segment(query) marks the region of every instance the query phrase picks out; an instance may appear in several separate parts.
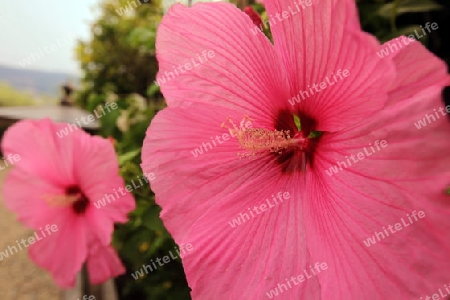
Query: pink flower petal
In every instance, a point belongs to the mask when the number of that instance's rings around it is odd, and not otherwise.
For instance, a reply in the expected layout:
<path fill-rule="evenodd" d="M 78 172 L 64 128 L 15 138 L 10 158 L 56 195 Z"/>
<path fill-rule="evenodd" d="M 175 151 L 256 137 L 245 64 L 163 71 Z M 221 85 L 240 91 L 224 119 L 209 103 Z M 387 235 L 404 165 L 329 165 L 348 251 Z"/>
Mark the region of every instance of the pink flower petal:
<path fill-rule="evenodd" d="M 104 282 L 110 278 L 113 278 L 125 273 L 125 269 L 117 254 L 114 249 L 110 246 L 104 246 L 99 243 L 92 243 L 89 249 L 89 256 L 87 262 L 87 269 L 89 274 L 89 278 L 92 284 L 100 284 Z"/>
<path fill-rule="evenodd" d="M 47 225 L 55 224 L 58 228 L 57 232 L 49 235 L 45 232 L 46 236 L 42 238 L 41 231 L 37 231 L 41 239 L 29 247 L 29 254 L 31 260 L 41 267 L 49 271 L 56 283 L 63 288 L 69 288 L 74 286 L 76 274 L 80 271 L 87 256 L 87 248 L 86 229 L 82 219 L 73 214 L 60 214 L 55 223 Z"/>
<path fill-rule="evenodd" d="M 429 87 L 434 86 L 450 85 L 450 80 L 447 68 L 444 62 L 436 57 L 433 57 L 425 47 L 420 42 L 414 41 L 405 46 L 401 36 L 384 44 L 382 48 L 391 43 L 399 44 L 405 48 L 398 46 L 399 51 L 393 53 L 394 58 L 397 68 L 401 72 L 398 72 L 397 77 L 393 84 L 390 88 L 389 103 L 400 101 L 407 102 L 404 100 L 412 97 Z M 420 63 L 420 71 L 418 66 Z"/>
<path fill-rule="evenodd" d="M 111 233 L 115 222 L 125 223 L 127 219 L 127 214 L 131 211 L 135 209 L 135 202 L 132 194 L 126 191 L 124 181 L 119 175 L 118 160 L 116 153 L 108 140 L 98 137 L 93 137 L 86 135 L 81 135 L 77 137 L 78 150 L 75 154 L 75 160 L 82 162 L 87 161 L 90 163 L 83 163 L 75 164 L 74 169 L 75 175 L 78 180 L 80 187 L 91 202 L 86 212 L 86 216 L 88 221 L 98 234 L 98 238 L 106 245 L 109 245 L 111 241 Z"/>
<path fill-rule="evenodd" d="M 375 38 L 361 31 L 358 24 L 358 19 L 354 1 L 346 0 L 314 0 L 308 7 L 303 0 L 302 5 L 293 0 L 283 0 L 281 1 L 266 1 L 267 14 L 271 16 L 271 30 L 273 35 L 275 48 L 283 58 L 284 66 L 287 71 L 291 89 L 289 98 L 280 98 L 280 101 L 291 102 L 295 104 L 293 108 L 307 115 L 316 120 L 317 126 L 316 130 L 329 131 L 337 131 L 350 125 L 356 124 L 367 117 L 380 110 L 385 104 L 388 89 L 395 76 L 395 70 L 389 58 L 381 59 L 375 54 L 379 49 L 379 44 Z M 283 14 L 288 17 L 281 18 Z M 335 75 L 339 73 L 348 75 Z"/>
<path fill-rule="evenodd" d="M 271 180 L 280 184 L 282 179 L 277 177 L 277 172 L 266 171 L 246 177 L 246 183 L 233 192 L 228 188 L 209 201 L 199 194 L 199 200 L 206 201 L 211 205 L 190 229 L 185 238 L 177 242 L 181 244 L 191 243 L 194 249 L 183 257 L 183 263 L 192 292 L 193 299 L 264 299 L 270 295 L 282 295 L 281 299 L 320 299 L 320 291 L 319 276 L 311 276 L 310 266 L 315 264 L 307 247 L 305 229 L 302 225 L 303 217 L 301 213 L 301 199 L 296 196 L 300 188 L 289 191 L 291 198 L 280 203 L 273 200 L 272 195 L 277 197 L 277 193 L 287 191 L 289 183 L 277 185 L 264 185 Z M 258 214 L 248 210 L 261 205 L 267 210 Z M 230 224 L 240 217 L 248 220 L 237 225 L 233 228 Z M 185 218 L 181 217 L 177 226 L 183 226 L 183 221 L 189 217 L 189 213 Z M 283 286 L 285 290 L 272 291 Z M 291 281 L 292 276 L 297 279 L 296 283 Z M 311 277 L 306 277 L 305 272 Z M 298 279 L 301 275 L 304 279 Z"/>
<path fill-rule="evenodd" d="M 7 129 L 2 140 L 2 151 L 5 156 L 19 154 L 21 160 L 15 164 L 25 170 L 36 175 L 40 178 L 51 182 L 62 187 L 68 183 L 76 181 L 71 170 L 74 164 L 73 159 L 74 148 L 73 139 L 69 137 L 60 138 L 55 134 L 69 125 L 61 123 L 54 123 L 47 119 L 45 120 L 30 120 L 18 122 Z M 75 131 L 69 135 L 79 134 L 79 132 Z M 58 161 L 57 157 L 65 157 Z"/>
<path fill-rule="evenodd" d="M 220 121 L 230 117 L 239 122 L 241 115 L 234 111 L 209 105 L 192 104 L 188 108 L 170 107 L 159 113 L 152 122 L 143 149 L 143 172 L 154 172 L 156 178 L 150 183 L 157 196 L 157 201 L 163 208 L 161 215 L 165 224 L 179 245 L 190 243 L 195 248 L 182 259 L 194 299 L 214 299 L 229 298 L 258 299 L 263 297 L 280 283 L 285 283 L 285 277 L 302 275 L 302 270 L 308 269 L 311 262 L 303 239 L 305 235 L 303 227 L 292 224 L 301 224 L 302 216 L 298 214 L 299 199 L 293 196 L 298 192 L 297 188 L 288 190 L 288 185 L 280 173 L 278 165 L 273 155 L 262 156 L 255 159 L 248 158 L 240 159 L 235 154 L 242 152 L 235 138 L 214 145 L 210 138 L 228 132 L 220 127 Z M 291 198 L 261 215 L 234 229 L 230 224 L 242 212 L 248 212 L 248 208 L 266 203 L 268 197 L 273 205 L 271 195 L 280 192 L 290 192 Z M 288 291 L 294 295 L 301 294 L 303 300 L 317 297 L 319 292 L 317 278 L 305 282 L 302 289 L 297 288 Z M 191 153 L 203 143 L 211 143 L 211 148 L 196 157 Z M 175 122 L 181 125 L 177 128 L 171 126 Z M 252 255 L 236 255 L 238 253 L 252 253 Z M 183 137 L 183 143 L 179 142 L 179 137 Z M 274 239 L 282 242 L 274 243 Z"/>
<path fill-rule="evenodd" d="M 117 176 L 117 177 L 108 181 L 104 181 L 94 188 L 88 189 L 86 193 L 91 200 L 91 204 L 87 209 L 85 213 L 86 220 L 92 230 L 103 245 L 109 245 L 111 242 L 112 233 L 114 230 L 114 223 L 126 223 L 128 213 L 135 209 L 135 201 L 132 194 L 127 192 L 124 188 L 124 183 L 121 177 Z M 122 193 L 119 192 L 120 189 Z"/>
<path fill-rule="evenodd" d="M 144 173 L 155 173 L 155 179 L 150 182 L 153 191 L 158 195 L 157 200 L 164 208 L 162 215 L 169 218 L 178 214 L 190 214 L 182 227 L 174 227 L 174 232 L 170 232 L 177 238 L 181 236 L 204 212 L 211 205 L 201 200 L 197 202 L 191 199 L 193 192 L 201 188 L 205 199 L 212 198 L 223 190 L 222 186 L 216 186 L 212 183 L 205 186 L 203 181 L 218 180 L 227 180 L 224 184 L 233 187 L 237 187 L 243 181 L 235 171 L 255 162 L 248 160 L 239 160 L 236 154 L 242 152 L 236 139 L 231 137 L 228 130 L 220 126 L 229 116 L 238 124 L 245 114 L 221 107 L 209 105 L 201 105 L 193 103 L 189 108 L 175 107 L 170 107 L 157 114 L 148 130 L 147 135 L 142 151 L 142 166 Z M 221 143 L 212 141 L 217 135 L 222 136 L 228 134 L 228 140 Z M 192 182 L 183 180 L 183 178 L 191 178 L 194 173 L 203 182 Z M 197 148 L 202 148 L 202 154 L 199 153 Z M 175 121 L 179 126 L 171 126 Z M 170 222 L 165 223 L 172 229 Z M 183 138 L 183 143 L 179 142 L 179 138 Z M 210 111 L 214 111 L 213 116 Z"/>
<path fill-rule="evenodd" d="M 50 183 L 37 178 L 32 174 L 19 168 L 15 168 L 8 173 L 3 186 L 3 196 L 6 207 L 18 215 L 18 220 L 27 226 L 36 230 L 43 226 L 47 225 L 55 219 L 63 212 L 68 208 L 60 207 L 53 207 L 48 205 L 42 197 L 42 195 L 53 195 L 62 194 L 64 191 Z"/>
<path fill-rule="evenodd" d="M 161 89 L 169 106 L 178 105 L 183 101 L 210 103 L 247 110 L 255 116 L 275 113 L 277 107 L 287 105 L 282 101 L 288 98 L 288 89 L 286 75 L 281 67 L 281 62 L 269 40 L 259 32 L 248 16 L 231 4 L 219 2 L 215 3 L 197 3 L 191 9 L 179 4 L 173 5 L 163 20 L 159 28 L 156 47 L 159 64 L 159 72 L 156 79 L 166 78 L 165 83 L 161 83 Z M 175 71 L 180 65 L 185 66 L 190 63 L 191 70 Z M 168 73 L 172 72 L 173 76 Z"/>
<path fill-rule="evenodd" d="M 417 42 L 397 54 L 395 58 L 399 74 L 390 95 L 389 104 L 383 111 L 358 126 L 358 130 L 353 129 L 336 134 L 324 135 L 317 152 L 317 163 L 314 167 L 316 173 L 308 172 L 307 185 L 311 188 L 305 194 L 305 198 L 315 201 L 304 201 L 307 241 L 313 261 L 328 261 L 330 268 L 320 279 L 324 299 L 387 299 L 393 295 L 400 299 L 411 299 L 435 293 L 449 281 L 445 270 L 449 268 L 448 253 L 450 249 L 450 242 L 443 237 L 450 231 L 448 199 L 444 192 L 449 183 L 450 173 L 449 169 L 450 159 L 448 155 L 450 124 L 447 118 L 442 116 L 419 130 L 413 125 L 426 114 L 435 114 L 434 110 L 444 106 L 440 96 L 443 85 L 449 82 L 444 63 L 433 56 Z M 349 166 L 331 176 L 326 173 L 338 162 L 344 162 Z M 426 217 L 411 222 L 408 217 L 415 211 L 424 211 Z M 387 146 L 379 150 L 375 145 L 376 140 L 386 140 Z M 362 152 L 364 158 L 355 163 L 351 156 Z M 399 222 L 403 229 L 390 231 L 389 225 L 395 226 Z M 375 232 L 383 232 L 384 228 L 389 232 L 382 235 L 374 236 Z M 367 239 L 375 237 L 375 244 L 371 244 Z M 414 69 L 413 81 L 409 79 Z M 336 278 L 344 279 L 336 282 Z"/>

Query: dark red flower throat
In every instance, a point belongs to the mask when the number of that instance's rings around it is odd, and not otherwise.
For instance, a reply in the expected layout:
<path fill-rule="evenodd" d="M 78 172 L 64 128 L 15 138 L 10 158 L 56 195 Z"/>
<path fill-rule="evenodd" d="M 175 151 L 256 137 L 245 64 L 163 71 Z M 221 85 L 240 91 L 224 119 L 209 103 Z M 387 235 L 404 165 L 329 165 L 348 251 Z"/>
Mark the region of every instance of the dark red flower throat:
<path fill-rule="evenodd" d="M 287 131 L 292 138 L 299 143 L 297 147 L 287 147 L 280 152 L 275 154 L 282 171 L 284 173 L 304 172 L 306 169 L 306 164 L 313 168 L 314 158 L 314 151 L 323 133 L 315 130 L 317 123 L 315 119 L 305 114 L 298 112 L 294 114 L 289 110 L 281 110 L 276 119 L 275 118 L 274 127 L 280 131 Z M 298 123 L 296 125 L 296 118 Z"/>

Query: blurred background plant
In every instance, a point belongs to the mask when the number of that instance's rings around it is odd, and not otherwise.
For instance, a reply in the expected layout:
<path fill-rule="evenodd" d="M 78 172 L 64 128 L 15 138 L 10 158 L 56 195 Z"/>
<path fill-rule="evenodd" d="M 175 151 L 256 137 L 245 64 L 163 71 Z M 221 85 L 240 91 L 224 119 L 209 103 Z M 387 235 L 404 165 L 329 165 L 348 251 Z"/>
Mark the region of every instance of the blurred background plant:
<path fill-rule="evenodd" d="M 104 103 L 113 101 L 118 103 L 119 109 L 108 114 L 101 118 L 101 135 L 113 138 L 120 158 L 121 172 L 128 183 L 143 176 L 140 166 L 140 151 L 147 127 L 156 113 L 165 107 L 159 87 L 153 83 L 157 72 L 157 62 L 155 56 L 155 40 L 157 27 L 168 5 L 158 1 L 103 0 L 99 5 L 99 18 L 91 25 L 91 39 L 78 42 L 77 56 L 84 74 L 77 96 L 77 103 L 87 110 L 92 111 Z M 189 291 L 180 259 L 173 261 L 135 281 L 131 275 L 153 259 L 161 258 L 174 249 L 175 244 L 159 218 L 160 208 L 155 203 L 153 194 L 147 185 L 133 190 L 137 203 L 137 208 L 131 215 L 130 221 L 126 225 L 117 226 L 115 233 L 115 244 L 127 268 L 127 274 L 117 279 L 121 299 L 189 299 Z M 382 43 L 397 36 L 412 34 L 427 22 L 436 22 L 440 28 L 419 40 L 449 64 L 450 60 L 450 4 L 444 0 L 359 0 L 358 5 L 363 29 L 375 35 Z M 250 4 L 264 17 L 264 6 L 251 2 L 239 1 L 238 5 L 242 8 Z"/>
<path fill-rule="evenodd" d="M 435 22 L 440 26 L 438 30 L 432 31 L 418 40 L 426 46 L 434 53 L 442 58 L 449 64 L 450 62 L 450 39 L 449 41 L 450 24 L 449 20 L 450 14 L 450 3 L 446 0 L 396 0 L 392 1 L 380 0 L 357 0 L 362 25 L 364 30 L 373 34 L 382 42 L 385 42 L 401 35 L 413 35 L 415 30 L 422 35 L 421 25 L 423 28 L 427 22 L 431 23 Z"/>
<path fill-rule="evenodd" d="M 0 106 L 5 106 L 34 105 L 35 101 L 31 95 L 25 92 L 24 92 L 17 90 L 10 85 L 6 83 L 2 82 L 0 82 Z"/>

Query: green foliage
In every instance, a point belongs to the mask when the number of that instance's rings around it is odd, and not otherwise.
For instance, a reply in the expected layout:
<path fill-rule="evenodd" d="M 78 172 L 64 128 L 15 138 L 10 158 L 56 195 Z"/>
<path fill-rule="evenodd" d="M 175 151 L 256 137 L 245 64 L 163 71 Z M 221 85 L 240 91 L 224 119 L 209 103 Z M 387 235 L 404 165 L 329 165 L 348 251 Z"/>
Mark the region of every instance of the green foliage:
<path fill-rule="evenodd" d="M 82 105 L 87 105 L 90 94 L 101 94 L 107 92 L 112 92 L 122 95 L 136 93 L 145 96 L 148 87 L 155 77 L 157 69 L 154 47 L 156 29 L 162 17 L 162 10 L 158 2 L 148 1 L 138 5 L 138 0 L 106 0 L 99 5 L 100 17 L 91 27 L 91 39 L 87 41 L 79 41 L 76 51 L 77 57 L 83 71 L 84 77 L 82 81 L 84 85 L 83 90 L 79 95 L 78 100 Z"/>
<path fill-rule="evenodd" d="M 127 267 L 127 274 L 118 279 L 118 283 L 121 290 L 121 298 L 126 299 L 171 299 L 175 300 L 184 299 L 189 299 L 189 291 L 180 259 L 174 260 L 135 280 L 131 274 L 145 265 L 150 265 L 151 260 L 169 255 L 170 250 L 173 254 L 176 246 L 159 217 L 160 207 L 155 204 L 153 192 L 146 186 L 133 191 L 137 204 L 137 208 L 130 216 L 130 221 L 124 225 L 118 226 L 115 232 L 116 247 L 123 261 Z M 128 184 L 132 184 L 130 180 L 139 180 L 142 176 L 142 172 L 139 166 L 140 158 L 133 154 L 131 159 L 123 163 L 121 167 L 121 172 Z"/>
<path fill-rule="evenodd" d="M 30 94 L 16 90 L 8 84 L 6 83 L 0 82 L 0 106 L 21 106 L 34 105 L 36 104 L 33 98 Z"/>
<path fill-rule="evenodd" d="M 382 5 L 377 12 L 381 17 L 388 18 L 396 17 L 403 14 L 408 13 L 418 13 L 431 12 L 429 11 L 444 9 L 441 5 L 432 0 L 402 0 L 400 1 L 396 1 Z"/>
<path fill-rule="evenodd" d="M 393 38 L 403 35 L 408 35 L 413 34 L 415 30 L 421 32 L 420 26 L 428 22 L 431 12 L 442 11 L 445 7 L 436 1 L 432 0 L 359 0 L 358 6 L 361 22 L 364 29 L 378 37 L 380 41 L 385 42 Z M 428 39 L 428 35 L 419 41 L 427 45 Z"/>
<path fill-rule="evenodd" d="M 300 118 L 296 115 L 294 114 L 293 116 L 294 122 L 298 131 L 301 131 L 301 122 Z"/>

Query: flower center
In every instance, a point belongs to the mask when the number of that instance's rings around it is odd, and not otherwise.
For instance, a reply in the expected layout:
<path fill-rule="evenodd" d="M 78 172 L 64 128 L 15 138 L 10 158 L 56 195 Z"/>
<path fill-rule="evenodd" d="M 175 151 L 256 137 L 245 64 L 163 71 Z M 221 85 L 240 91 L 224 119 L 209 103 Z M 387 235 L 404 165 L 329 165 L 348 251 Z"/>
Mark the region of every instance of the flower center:
<path fill-rule="evenodd" d="M 295 140 L 303 142 L 300 147 L 290 147 L 275 155 L 276 160 L 280 168 L 282 173 L 289 174 L 306 171 L 307 167 L 312 168 L 314 167 L 314 153 L 323 133 L 315 130 L 317 124 L 315 119 L 314 119 L 300 111 L 296 113 L 289 110 L 281 110 L 274 121 L 274 127 L 278 130 L 288 130 Z"/>
<path fill-rule="evenodd" d="M 237 132 L 237 138 L 242 148 L 248 152 L 243 156 L 254 156 L 260 153 L 266 152 L 282 154 L 284 150 L 291 148 L 300 151 L 305 151 L 308 143 L 308 138 L 303 137 L 301 134 L 297 134 L 293 137 L 290 136 L 290 130 L 272 130 L 261 128 L 251 128 L 249 129 L 242 129 Z"/>
<path fill-rule="evenodd" d="M 65 189 L 65 193 L 62 195 L 44 195 L 44 199 L 49 205 L 54 206 L 60 207 L 71 206 L 75 213 L 78 214 L 84 213 L 90 202 L 89 202 L 88 198 L 84 195 L 79 187 L 75 185 L 71 185 Z"/>
<path fill-rule="evenodd" d="M 303 131 L 302 131 L 300 118 L 296 115 L 292 115 L 294 124 L 296 129 L 273 129 L 273 130 L 262 128 L 249 128 L 242 125 L 248 120 L 253 121 L 252 119 L 247 116 L 241 121 L 238 128 L 230 117 L 228 120 L 232 127 L 230 128 L 224 124 L 221 126 L 228 128 L 232 136 L 236 136 L 242 149 L 247 151 L 244 153 L 238 153 L 239 156 L 244 157 L 255 157 L 257 154 L 268 153 L 282 154 L 286 151 L 307 152 L 310 150 L 311 140 L 320 137 L 321 132 L 315 131 L 310 131 L 307 137 Z M 291 137 L 291 132 L 295 133 Z"/>

